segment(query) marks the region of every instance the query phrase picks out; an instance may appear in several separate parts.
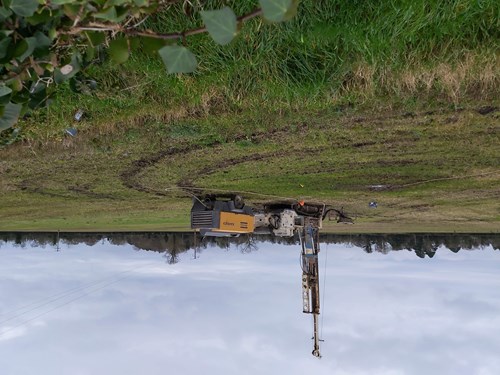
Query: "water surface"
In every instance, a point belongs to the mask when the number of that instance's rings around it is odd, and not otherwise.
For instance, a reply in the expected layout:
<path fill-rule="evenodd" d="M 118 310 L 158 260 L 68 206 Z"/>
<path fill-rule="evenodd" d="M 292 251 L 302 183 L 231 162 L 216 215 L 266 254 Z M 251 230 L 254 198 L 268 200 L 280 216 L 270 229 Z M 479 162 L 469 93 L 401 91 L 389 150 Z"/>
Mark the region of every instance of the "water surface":
<path fill-rule="evenodd" d="M 478 235 L 322 236 L 320 259 L 322 360 L 311 356 L 311 317 L 302 313 L 301 294 L 300 246 L 293 240 L 244 238 L 203 241 L 191 233 L 57 234 L 0 233 L 0 374 L 162 374 L 169 372 L 188 374 L 202 373 L 277 374 L 500 374 L 500 235 Z"/>

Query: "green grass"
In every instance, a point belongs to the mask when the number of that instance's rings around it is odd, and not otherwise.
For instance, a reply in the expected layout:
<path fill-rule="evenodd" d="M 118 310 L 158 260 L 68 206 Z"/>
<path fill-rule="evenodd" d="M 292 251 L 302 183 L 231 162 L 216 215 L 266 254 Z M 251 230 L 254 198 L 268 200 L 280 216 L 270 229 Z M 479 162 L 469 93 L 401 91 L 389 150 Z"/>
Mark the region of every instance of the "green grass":
<path fill-rule="evenodd" d="M 355 226 L 343 227 L 327 224 L 327 230 L 366 232 L 434 231 L 499 231 L 500 191 L 498 112 L 481 115 L 471 108 L 460 112 L 446 111 L 430 115 L 417 113 L 412 117 L 398 113 L 358 112 L 340 115 L 333 109 L 329 112 L 303 112 L 292 115 L 261 112 L 262 117 L 274 119 L 271 126 L 248 130 L 248 123 L 260 123 L 248 113 L 231 116 L 210 115 L 160 124 L 152 120 L 139 127 L 130 127 L 97 137 L 90 132 L 48 147 L 18 145 L 2 151 L 0 192 L 0 230 L 136 230 L 187 229 L 191 199 L 176 187 L 186 184 L 211 190 L 218 189 L 241 192 L 253 205 L 270 199 L 274 196 L 320 200 L 345 209 L 357 218 Z M 370 185 L 388 185 L 391 189 L 378 191 L 371 189 Z M 372 200 L 379 202 L 379 209 L 369 209 L 367 203 Z M 182 150 L 171 155 L 161 154 L 172 147 Z M 419 128 L 419 136 L 414 135 L 414 128 Z"/>
<path fill-rule="evenodd" d="M 76 95 L 65 85 L 60 86 L 58 96 L 49 108 L 37 111 L 19 122 L 21 143 L 0 150 L 0 229 L 161 229 L 165 226 L 186 225 L 190 201 L 179 194 L 165 194 L 165 188 L 185 183 L 206 187 L 296 197 L 311 197 L 344 206 L 359 217 L 356 228 L 335 230 L 375 231 L 426 230 L 490 231 L 499 229 L 498 116 L 500 78 L 498 2 L 493 0 L 473 1 L 454 0 L 430 2 L 422 0 L 360 1 L 309 1 L 301 1 L 297 17 L 284 24 L 267 24 L 256 18 L 246 23 L 237 39 L 226 47 L 217 46 L 207 34 L 188 38 L 188 44 L 201 61 L 197 73 L 190 75 L 167 75 L 160 59 L 137 50 L 124 65 L 94 64 L 85 73 L 97 80 L 99 88 L 90 95 Z M 199 19 L 182 16 L 177 5 L 149 20 L 144 26 L 164 32 L 201 26 Z M 190 150 L 150 162 L 128 180 L 123 177 L 139 160 L 152 158 L 173 146 Z M 239 16 L 252 9 L 252 2 L 228 1 Z M 78 136 L 72 140 L 63 133 L 70 126 L 78 127 Z M 481 106 L 492 106 L 493 112 L 482 116 L 475 111 Z M 392 185 L 393 189 L 372 192 L 367 186 Z M 77 109 L 84 109 L 85 117 L 78 123 L 72 117 Z M 380 202 L 378 210 L 369 210 L 366 203 L 374 199 Z M 205 8 L 216 8 L 222 1 L 209 1 Z"/>
<path fill-rule="evenodd" d="M 374 108 L 417 110 L 430 105 L 461 107 L 473 101 L 487 101 L 498 97 L 500 63 L 499 59 L 500 17 L 498 2 L 493 0 L 472 1 L 454 0 L 429 2 L 424 0 L 358 1 L 301 1 L 298 14 L 292 21 L 280 24 L 267 24 L 256 18 L 244 24 L 239 36 L 229 46 L 217 46 L 207 34 L 188 38 L 188 44 L 200 61 L 198 72 L 192 75 L 176 76 L 168 75 L 159 57 L 136 51 L 128 62 L 120 66 L 98 63 L 84 73 L 98 81 L 98 90 L 89 95 L 75 95 L 66 84 L 60 87 L 58 97 L 51 107 L 37 112 L 18 124 L 22 128 L 21 139 L 43 143 L 60 138 L 64 128 L 75 124 L 72 118 L 77 109 L 84 108 L 87 122 L 76 125 L 99 135 L 127 125 L 140 125 L 152 119 L 160 123 L 168 122 L 173 118 L 197 117 L 223 113 L 258 112 L 262 109 L 290 114 L 302 110 L 323 110 L 334 106 L 340 113 L 352 106 L 363 110 Z M 186 17 L 178 4 L 148 21 L 144 26 L 162 32 L 193 28 L 202 25 L 198 16 Z M 256 4 L 238 1 L 209 1 L 204 7 L 215 8 L 227 3 L 240 15 L 251 10 Z M 252 119 L 257 119 L 258 113 L 252 113 Z"/>

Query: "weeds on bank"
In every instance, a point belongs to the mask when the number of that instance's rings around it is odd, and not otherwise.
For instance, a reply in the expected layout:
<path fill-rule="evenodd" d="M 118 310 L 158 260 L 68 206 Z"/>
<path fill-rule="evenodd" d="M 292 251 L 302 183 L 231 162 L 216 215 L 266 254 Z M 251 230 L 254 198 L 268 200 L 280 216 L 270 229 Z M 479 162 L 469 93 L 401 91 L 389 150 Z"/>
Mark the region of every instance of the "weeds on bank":
<path fill-rule="evenodd" d="M 61 137 L 65 128 L 76 125 L 84 131 L 98 136 L 153 122 L 168 123 L 185 118 L 227 113 L 233 115 L 246 111 L 251 118 L 263 113 L 278 114 L 289 112 L 321 110 L 337 106 L 342 110 L 351 106 L 386 108 L 390 109 L 401 105 L 419 107 L 439 103 L 456 107 L 467 100 L 489 100 L 497 98 L 500 85 L 500 66 L 498 36 L 499 8 L 495 0 L 469 2 L 460 0 L 430 2 L 423 0 L 395 0 L 380 2 L 355 0 L 301 1 L 298 16 L 291 21 L 280 25 L 264 24 L 260 19 L 245 23 L 238 38 L 228 46 L 217 46 L 206 34 L 189 38 L 190 48 L 199 56 L 200 68 L 194 75 L 168 76 L 159 58 L 143 54 L 134 55 L 124 66 L 93 66 L 88 73 L 97 79 L 100 88 L 90 95 L 76 95 L 63 85 L 57 100 L 49 109 L 38 111 L 20 123 L 22 130 L 21 138 L 44 143 Z M 144 26 L 158 31 L 175 30 L 199 26 L 201 20 L 183 15 L 176 4 Z M 249 2 L 229 1 L 238 15 L 247 12 L 254 5 Z M 85 111 L 84 122 L 76 124 L 72 117 L 78 108 Z M 226 2 L 210 1 L 206 6 L 216 8 Z"/>

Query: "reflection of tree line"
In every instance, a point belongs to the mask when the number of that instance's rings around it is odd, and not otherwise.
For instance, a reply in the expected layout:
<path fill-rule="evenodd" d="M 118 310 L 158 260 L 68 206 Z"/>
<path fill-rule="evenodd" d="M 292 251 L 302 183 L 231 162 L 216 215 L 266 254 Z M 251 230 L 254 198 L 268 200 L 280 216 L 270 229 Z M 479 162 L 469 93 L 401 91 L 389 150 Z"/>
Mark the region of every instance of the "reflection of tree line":
<path fill-rule="evenodd" d="M 84 244 L 92 246 L 101 241 L 106 240 L 115 245 L 131 245 L 137 250 L 155 251 L 165 253 L 168 263 L 177 263 L 179 254 L 195 248 L 198 254 L 208 247 L 216 247 L 227 249 L 232 243 L 242 252 L 256 251 L 260 242 L 290 245 L 298 245 L 298 238 L 280 238 L 269 235 L 247 236 L 242 236 L 235 238 L 216 238 L 212 237 L 202 238 L 197 234 L 190 232 L 179 232 L 115 233 L 0 233 L 0 244 L 8 242 L 20 247 L 30 246 L 34 247 L 57 246 L 59 242 L 63 244 Z M 390 251 L 401 250 L 415 251 L 416 255 L 422 258 L 426 255 L 432 258 L 439 247 L 444 247 L 454 252 L 464 249 L 475 249 L 491 246 L 496 250 L 500 250 L 500 234 L 396 234 L 378 235 L 368 235 L 360 234 L 352 235 L 322 234 L 320 238 L 322 243 L 331 244 L 341 244 L 363 248 L 367 253 L 380 252 L 385 254 Z"/>
<path fill-rule="evenodd" d="M 403 250 L 414 251 L 418 257 L 424 258 L 426 256 L 433 257 L 438 248 L 444 247 L 456 253 L 461 250 L 481 249 L 486 247 L 491 246 L 496 250 L 500 250 L 500 235 L 496 234 L 413 234 L 361 235 L 335 235 L 327 234 L 320 239 L 328 243 L 342 243 L 363 248 L 366 253 L 379 252 L 386 254 L 391 251 Z"/>

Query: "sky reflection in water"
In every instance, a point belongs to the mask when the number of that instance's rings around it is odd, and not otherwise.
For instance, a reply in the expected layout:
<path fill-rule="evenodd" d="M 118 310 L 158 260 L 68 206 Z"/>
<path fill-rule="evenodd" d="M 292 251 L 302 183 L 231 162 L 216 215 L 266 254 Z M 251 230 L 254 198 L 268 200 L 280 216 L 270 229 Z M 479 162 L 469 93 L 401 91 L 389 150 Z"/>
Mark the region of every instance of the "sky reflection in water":
<path fill-rule="evenodd" d="M 320 253 L 322 306 L 322 360 L 311 357 L 311 317 L 302 313 L 299 247 L 259 242 L 257 251 L 244 255 L 233 246 L 227 250 L 209 247 L 195 261 L 192 250 L 179 255 L 179 263 L 170 266 L 160 253 L 134 250 L 132 245 L 113 245 L 105 240 L 94 245 L 63 245 L 58 253 L 52 246 L 18 248 L 8 241 L 0 249 L 0 371 L 1 375 L 34 374 L 154 374 L 175 373 L 302 374 L 500 374 L 500 252 L 489 247 L 479 250 L 454 252 L 441 248 L 434 257 L 421 259 L 408 251 L 367 254 L 357 247 L 335 244 L 324 244 Z"/>

